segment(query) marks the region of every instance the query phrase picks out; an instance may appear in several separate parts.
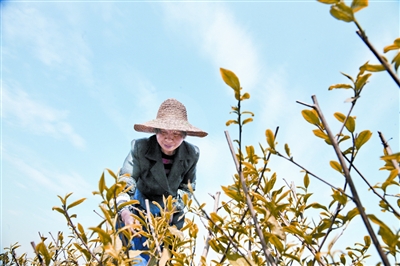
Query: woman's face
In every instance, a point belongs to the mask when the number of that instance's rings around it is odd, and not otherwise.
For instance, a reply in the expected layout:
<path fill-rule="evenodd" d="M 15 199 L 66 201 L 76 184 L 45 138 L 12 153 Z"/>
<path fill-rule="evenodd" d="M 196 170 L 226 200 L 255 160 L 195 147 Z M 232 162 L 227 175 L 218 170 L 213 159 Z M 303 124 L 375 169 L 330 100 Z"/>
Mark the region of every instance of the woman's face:
<path fill-rule="evenodd" d="M 181 145 L 184 139 L 184 136 L 182 132 L 173 130 L 168 130 L 160 129 L 156 135 L 157 141 L 161 147 L 163 153 L 168 155 L 172 155 L 174 154 L 176 149 Z"/>

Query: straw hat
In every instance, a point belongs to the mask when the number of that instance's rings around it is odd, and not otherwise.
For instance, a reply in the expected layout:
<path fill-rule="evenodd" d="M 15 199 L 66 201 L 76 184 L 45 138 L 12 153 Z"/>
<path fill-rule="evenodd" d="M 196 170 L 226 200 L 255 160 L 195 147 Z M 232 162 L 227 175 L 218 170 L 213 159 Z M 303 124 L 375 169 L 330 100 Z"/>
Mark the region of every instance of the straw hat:
<path fill-rule="evenodd" d="M 166 99 L 160 106 L 157 114 L 157 118 L 142 124 L 135 124 L 134 129 L 139 132 L 154 133 L 156 129 L 174 130 L 186 132 L 188 136 L 204 137 L 209 134 L 200 129 L 193 126 L 188 122 L 186 109 L 184 105 L 175 99 Z"/>

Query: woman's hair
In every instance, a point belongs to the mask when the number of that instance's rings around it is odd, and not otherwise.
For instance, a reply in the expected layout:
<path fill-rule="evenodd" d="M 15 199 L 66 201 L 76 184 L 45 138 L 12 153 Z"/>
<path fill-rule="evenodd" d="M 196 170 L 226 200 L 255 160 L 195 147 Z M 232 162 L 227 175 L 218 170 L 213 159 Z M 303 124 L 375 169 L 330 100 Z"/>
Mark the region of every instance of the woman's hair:
<path fill-rule="evenodd" d="M 183 131 L 179 131 L 181 134 L 184 140 L 186 138 L 187 134 L 187 132 Z M 154 130 L 154 134 L 155 133 L 157 134 L 161 132 L 161 129 L 157 128 L 155 128 Z"/>

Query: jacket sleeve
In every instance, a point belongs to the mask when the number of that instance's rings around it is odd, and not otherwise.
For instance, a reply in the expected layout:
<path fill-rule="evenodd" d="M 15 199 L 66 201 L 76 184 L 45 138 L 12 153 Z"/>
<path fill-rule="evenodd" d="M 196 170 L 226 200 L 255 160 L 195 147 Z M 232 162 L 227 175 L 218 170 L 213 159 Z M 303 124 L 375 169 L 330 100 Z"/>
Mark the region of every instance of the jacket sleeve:
<path fill-rule="evenodd" d="M 183 202 L 183 197 L 185 194 L 188 195 L 189 199 L 191 198 L 192 194 L 190 191 L 189 186 L 189 182 L 194 192 L 196 185 L 196 171 L 197 163 L 199 159 L 199 150 L 197 146 L 192 145 L 193 149 L 194 157 L 193 163 L 185 175 L 178 189 L 176 199 L 177 200 L 175 204 L 176 209 L 179 211 L 183 210 L 185 206 Z"/>
<path fill-rule="evenodd" d="M 117 206 L 132 199 L 135 193 L 137 180 L 139 176 L 140 171 L 139 162 L 137 158 L 137 151 L 136 142 L 134 139 L 131 143 L 131 149 L 126 158 L 120 171 L 119 176 L 119 181 L 125 181 L 126 185 L 125 189 L 130 189 L 125 192 L 120 193 L 117 197 L 116 202 L 117 200 Z M 121 211 L 129 206 L 127 206 L 120 210 Z"/>

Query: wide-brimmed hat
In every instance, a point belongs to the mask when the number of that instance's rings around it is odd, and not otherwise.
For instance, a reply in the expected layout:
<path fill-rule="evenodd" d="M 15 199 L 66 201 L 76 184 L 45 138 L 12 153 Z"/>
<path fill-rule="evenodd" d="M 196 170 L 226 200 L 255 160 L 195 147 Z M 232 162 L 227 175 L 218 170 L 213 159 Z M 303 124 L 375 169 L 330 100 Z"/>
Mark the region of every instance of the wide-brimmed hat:
<path fill-rule="evenodd" d="M 184 131 L 189 136 L 204 137 L 209 134 L 198 128 L 193 126 L 188 122 L 187 115 L 186 107 L 181 103 L 175 99 L 166 99 L 160 106 L 157 114 L 157 118 L 142 124 L 135 124 L 134 129 L 139 132 L 154 133 L 156 129 L 175 130 L 180 131 Z"/>

